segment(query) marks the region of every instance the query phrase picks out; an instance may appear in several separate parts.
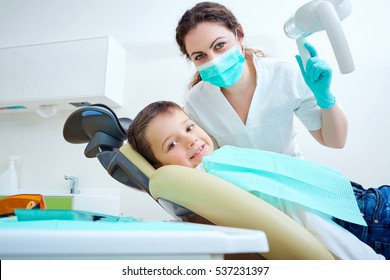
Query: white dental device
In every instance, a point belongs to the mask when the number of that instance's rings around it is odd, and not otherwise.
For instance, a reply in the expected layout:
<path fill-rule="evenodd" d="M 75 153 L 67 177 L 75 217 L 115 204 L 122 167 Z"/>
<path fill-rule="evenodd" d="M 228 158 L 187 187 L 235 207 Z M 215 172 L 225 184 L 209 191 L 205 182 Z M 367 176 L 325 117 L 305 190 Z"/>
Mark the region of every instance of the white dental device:
<path fill-rule="evenodd" d="M 310 58 L 310 54 L 303 45 L 307 36 L 319 31 L 326 30 L 329 39 L 339 67 L 341 73 L 346 74 L 352 72 L 355 68 L 349 46 L 341 26 L 341 21 L 351 13 L 352 9 L 350 2 L 347 0 L 313 0 L 300 7 L 296 12 L 284 25 L 284 32 L 288 37 L 296 40 L 298 48 L 304 67 L 306 66 L 306 62 Z"/>

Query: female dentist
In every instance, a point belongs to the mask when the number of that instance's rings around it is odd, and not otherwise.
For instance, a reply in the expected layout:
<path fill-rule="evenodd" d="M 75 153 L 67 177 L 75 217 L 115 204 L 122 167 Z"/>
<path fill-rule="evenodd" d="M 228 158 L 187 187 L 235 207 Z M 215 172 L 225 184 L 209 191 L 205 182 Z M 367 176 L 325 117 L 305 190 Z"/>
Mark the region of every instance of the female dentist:
<path fill-rule="evenodd" d="M 297 157 L 302 157 L 296 138 L 296 133 L 293 122 L 295 114 L 317 141 L 326 147 L 343 148 L 346 141 L 348 126 L 346 117 L 338 105 L 330 89 L 332 70 L 324 61 L 318 58 L 316 50 L 309 43 L 305 46 L 312 56 L 307 63 L 305 72 L 300 56 L 296 56 L 301 71 L 294 65 L 277 59 L 264 57 L 263 52 L 245 47 L 243 29 L 231 11 L 222 5 L 211 2 L 201 2 L 185 12 L 176 27 L 176 40 L 182 53 L 193 62 L 197 70 L 184 106 L 185 112 L 212 137 L 216 147 L 229 145 L 273 151 Z"/>

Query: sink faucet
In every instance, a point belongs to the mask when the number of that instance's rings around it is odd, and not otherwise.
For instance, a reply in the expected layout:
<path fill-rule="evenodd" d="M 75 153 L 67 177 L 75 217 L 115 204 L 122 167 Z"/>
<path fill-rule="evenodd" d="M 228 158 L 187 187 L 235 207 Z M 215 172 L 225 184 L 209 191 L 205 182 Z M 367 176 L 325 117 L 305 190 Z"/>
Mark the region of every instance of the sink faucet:
<path fill-rule="evenodd" d="M 71 194 L 75 194 L 79 193 L 78 186 L 78 178 L 73 176 L 65 175 L 64 177 L 65 179 L 70 181 L 70 192 Z"/>

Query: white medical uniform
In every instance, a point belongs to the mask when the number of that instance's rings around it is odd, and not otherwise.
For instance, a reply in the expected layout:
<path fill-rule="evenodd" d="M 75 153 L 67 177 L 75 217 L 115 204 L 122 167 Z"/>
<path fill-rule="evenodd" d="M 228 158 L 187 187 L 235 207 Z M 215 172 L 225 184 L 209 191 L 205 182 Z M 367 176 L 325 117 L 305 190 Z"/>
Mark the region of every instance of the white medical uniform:
<path fill-rule="evenodd" d="M 271 58 L 258 57 L 254 55 L 253 59 L 257 74 L 257 83 L 245 125 L 222 93 L 219 88 L 207 82 L 201 81 L 191 89 L 185 100 L 184 109 L 191 119 L 212 136 L 219 146 L 230 145 L 249 148 L 259 149 L 276 152 L 298 157 L 302 157 L 298 146 L 293 120 L 294 122 L 294 113 L 308 130 L 317 130 L 321 128 L 321 110 L 317 105 L 315 97 L 304 81 L 298 65 Z"/>

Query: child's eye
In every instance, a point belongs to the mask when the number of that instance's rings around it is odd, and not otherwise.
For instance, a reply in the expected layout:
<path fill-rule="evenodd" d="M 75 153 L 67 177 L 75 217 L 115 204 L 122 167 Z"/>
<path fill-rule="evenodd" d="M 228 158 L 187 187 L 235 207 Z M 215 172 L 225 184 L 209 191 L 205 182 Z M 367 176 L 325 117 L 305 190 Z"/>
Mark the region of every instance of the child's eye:
<path fill-rule="evenodd" d="M 192 124 L 187 127 L 187 132 L 189 132 L 194 128 L 194 124 Z"/>
<path fill-rule="evenodd" d="M 178 141 L 175 140 L 175 141 L 170 142 L 168 146 L 168 150 L 173 150 L 171 149 L 175 148 L 176 144 L 177 146 Z"/>

